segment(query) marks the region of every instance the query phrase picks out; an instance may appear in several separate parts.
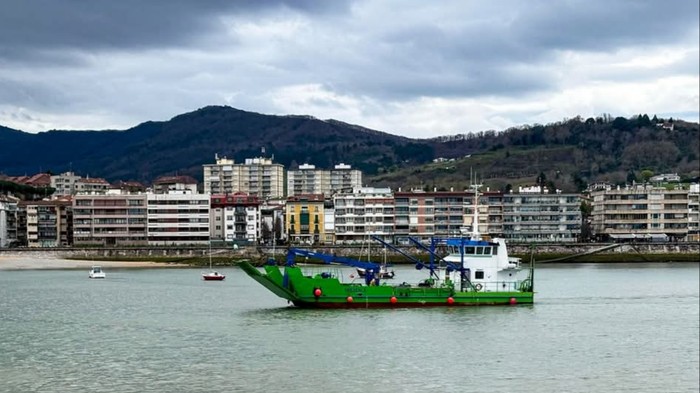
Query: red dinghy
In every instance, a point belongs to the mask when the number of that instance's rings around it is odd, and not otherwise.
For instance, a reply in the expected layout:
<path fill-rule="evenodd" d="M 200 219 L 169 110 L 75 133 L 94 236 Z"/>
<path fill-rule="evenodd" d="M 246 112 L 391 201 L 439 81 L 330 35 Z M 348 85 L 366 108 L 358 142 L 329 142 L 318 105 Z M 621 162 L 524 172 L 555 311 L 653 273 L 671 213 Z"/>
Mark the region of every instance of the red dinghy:
<path fill-rule="evenodd" d="M 221 274 L 216 271 L 212 271 L 214 272 L 207 273 L 203 273 L 202 276 L 204 280 L 209 281 L 221 281 L 225 279 L 225 275 Z"/>

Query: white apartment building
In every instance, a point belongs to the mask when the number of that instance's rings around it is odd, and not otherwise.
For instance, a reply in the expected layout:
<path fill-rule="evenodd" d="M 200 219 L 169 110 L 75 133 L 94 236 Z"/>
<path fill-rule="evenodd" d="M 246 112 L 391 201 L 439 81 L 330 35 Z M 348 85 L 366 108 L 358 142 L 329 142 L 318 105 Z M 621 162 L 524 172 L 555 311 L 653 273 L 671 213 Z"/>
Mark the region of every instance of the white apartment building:
<path fill-rule="evenodd" d="M 331 170 L 316 169 L 315 165 L 305 164 L 301 164 L 297 170 L 289 170 L 287 173 L 287 196 L 317 194 L 322 194 L 330 197 L 334 194 L 344 189 L 349 190 L 362 187 L 362 172 L 353 168 L 349 165 L 341 163 L 337 165 Z"/>
<path fill-rule="evenodd" d="M 700 241 L 700 184 L 692 184 L 689 189 L 688 196 L 688 234 L 687 241 Z"/>
<path fill-rule="evenodd" d="M 394 237 L 394 196 L 389 188 L 381 188 L 365 187 L 354 189 L 350 192 L 342 192 L 335 194 L 334 199 L 335 217 L 334 228 L 336 244 L 361 244 L 370 241 L 370 236 L 377 236 L 391 243 Z"/>
<path fill-rule="evenodd" d="M 262 157 L 246 159 L 243 164 L 235 164 L 233 159 L 221 158 L 215 156 L 216 164 L 203 164 L 204 193 L 209 194 L 232 194 L 236 192 L 241 192 L 251 195 L 255 195 L 263 199 L 284 197 L 284 165 L 273 163 L 271 159 Z"/>
<path fill-rule="evenodd" d="M 8 247 L 16 243 L 18 239 L 17 236 L 17 228 L 18 219 L 17 215 L 18 209 L 18 199 L 0 195 L 0 248 Z"/>
<path fill-rule="evenodd" d="M 581 232 L 581 215 L 580 206 L 581 200 L 579 194 L 566 194 L 558 192 L 551 193 L 541 193 L 540 188 L 534 189 L 520 189 L 518 193 L 511 193 L 503 195 L 503 235 L 506 240 L 517 242 L 578 242 Z"/>
<path fill-rule="evenodd" d="M 685 238 L 689 233 L 689 191 L 679 187 L 671 190 L 661 187 L 655 187 L 648 185 L 638 185 L 624 188 L 618 187 L 609 187 L 591 192 L 593 211 L 593 229 L 597 238 L 601 240 L 675 240 Z"/>
<path fill-rule="evenodd" d="M 210 237 L 209 228 L 210 210 L 210 194 L 197 194 L 186 191 L 172 191 L 167 194 L 157 194 L 151 193 L 147 194 L 147 232 L 149 245 L 179 245 L 208 244 Z"/>
<path fill-rule="evenodd" d="M 77 183 L 82 177 L 77 175 L 73 172 L 65 172 L 59 175 L 52 175 L 50 181 L 51 187 L 55 189 L 54 195 L 72 195 L 76 194 L 78 190 Z"/>
<path fill-rule="evenodd" d="M 261 209 L 259 199 L 255 196 L 251 196 L 244 193 L 235 193 L 231 195 L 220 194 L 211 196 L 210 227 L 212 241 L 240 243 L 246 242 L 253 243 L 257 243 L 261 237 Z M 268 229 L 272 230 L 274 224 L 271 223 Z"/>
<path fill-rule="evenodd" d="M 335 209 L 332 200 L 326 200 L 324 203 L 324 230 L 322 242 L 326 244 L 335 244 Z"/>

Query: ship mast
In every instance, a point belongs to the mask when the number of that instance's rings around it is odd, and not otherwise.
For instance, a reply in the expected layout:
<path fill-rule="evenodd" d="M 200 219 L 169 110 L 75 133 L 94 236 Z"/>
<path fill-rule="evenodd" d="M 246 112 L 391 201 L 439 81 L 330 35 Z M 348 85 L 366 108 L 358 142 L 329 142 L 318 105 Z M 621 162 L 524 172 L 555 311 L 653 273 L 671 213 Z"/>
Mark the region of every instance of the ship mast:
<path fill-rule="evenodd" d="M 479 216 L 478 207 L 479 189 L 480 185 L 475 185 L 471 185 L 474 190 L 474 207 L 472 227 L 472 237 L 475 241 L 480 239 L 479 226 Z"/>
<path fill-rule="evenodd" d="M 472 232 L 471 236 L 473 240 L 480 240 L 479 226 L 478 205 L 479 193 L 479 189 L 482 185 L 473 182 L 470 186 L 474 191 L 474 206 L 472 226 Z"/>

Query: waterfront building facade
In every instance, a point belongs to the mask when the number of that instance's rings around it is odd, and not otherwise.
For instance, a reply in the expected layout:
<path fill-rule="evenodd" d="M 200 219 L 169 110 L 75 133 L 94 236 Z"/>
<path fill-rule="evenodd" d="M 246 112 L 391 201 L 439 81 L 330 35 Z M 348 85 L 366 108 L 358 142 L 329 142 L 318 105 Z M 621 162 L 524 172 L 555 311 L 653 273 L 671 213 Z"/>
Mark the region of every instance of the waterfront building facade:
<path fill-rule="evenodd" d="M 113 194 L 107 195 L 79 194 L 74 196 L 72 205 L 73 213 L 73 240 L 75 245 L 117 246 L 124 245 L 148 245 L 147 230 L 147 211 L 146 207 L 147 199 L 146 194 Z"/>
<path fill-rule="evenodd" d="M 18 235 L 18 239 L 23 239 L 27 247 L 54 247 L 67 246 L 73 243 L 72 218 L 71 199 L 56 199 L 54 200 L 30 201 L 22 201 L 18 203 L 18 208 L 24 217 L 19 221 L 22 226 L 18 228 L 18 232 L 24 232 L 23 236 Z"/>
<path fill-rule="evenodd" d="M 18 225 L 18 205 L 19 199 L 3 195 L 0 195 L 0 248 L 3 248 L 18 245 L 18 239 L 17 235 Z"/>
<path fill-rule="evenodd" d="M 629 187 L 608 187 L 591 192 L 593 209 L 592 216 L 593 229 L 597 240 L 638 240 L 655 241 L 678 240 L 686 238 L 689 233 L 689 191 L 679 187 L 672 189 L 647 185 L 638 185 Z"/>
<path fill-rule="evenodd" d="M 558 192 L 552 193 L 544 193 L 538 187 L 530 189 L 521 189 L 519 193 L 510 193 L 503 195 L 503 235 L 506 240 L 514 242 L 577 242 L 581 234 L 581 212 L 580 208 L 581 200 L 579 194 L 567 194 Z"/>
<path fill-rule="evenodd" d="M 171 191 L 166 194 L 159 194 L 151 193 L 147 194 L 147 233 L 149 245 L 186 245 L 209 244 L 210 228 L 209 224 L 210 214 L 210 196 L 206 194 L 198 194 L 187 191 Z"/>
<path fill-rule="evenodd" d="M 211 210 L 210 214 L 211 230 L 211 240 L 215 242 L 232 242 L 237 244 L 244 243 L 257 243 L 261 236 L 261 217 L 260 202 L 257 196 L 253 196 L 243 193 L 235 193 L 228 195 L 224 194 L 214 195 L 211 196 Z"/>
<path fill-rule="evenodd" d="M 700 242 L 700 184 L 691 184 L 688 193 L 688 232 L 687 241 L 696 242 Z"/>
<path fill-rule="evenodd" d="M 341 192 L 334 195 L 333 202 L 335 213 L 334 228 L 336 244 L 361 244 L 369 242 L 371 236 L 376 236 L 388 242 L 393 242 L 395 235 L 395 203 L 394 196 L 389 188 L 362 187 L 353 189 L 352 192 Z"/>
<path fill-rule="evenodd" d="M 321 194 L 308 194 L 288 197 L 286 205 L 286 220 L 288 238 L 290 243 L 297 244 L 319 244 L 325 238 L 324 225 L 324 196 Z"/>

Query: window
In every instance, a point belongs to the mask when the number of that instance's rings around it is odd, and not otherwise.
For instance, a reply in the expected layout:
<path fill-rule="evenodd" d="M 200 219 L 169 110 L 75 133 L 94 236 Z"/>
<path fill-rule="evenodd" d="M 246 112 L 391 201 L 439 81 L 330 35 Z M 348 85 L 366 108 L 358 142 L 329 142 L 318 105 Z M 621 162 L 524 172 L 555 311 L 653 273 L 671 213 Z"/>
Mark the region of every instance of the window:
<path fill-rule="evenodd" d="M 475 273 L 475 279 L 484 279 L 484 271 L 478 270 Z"/>

